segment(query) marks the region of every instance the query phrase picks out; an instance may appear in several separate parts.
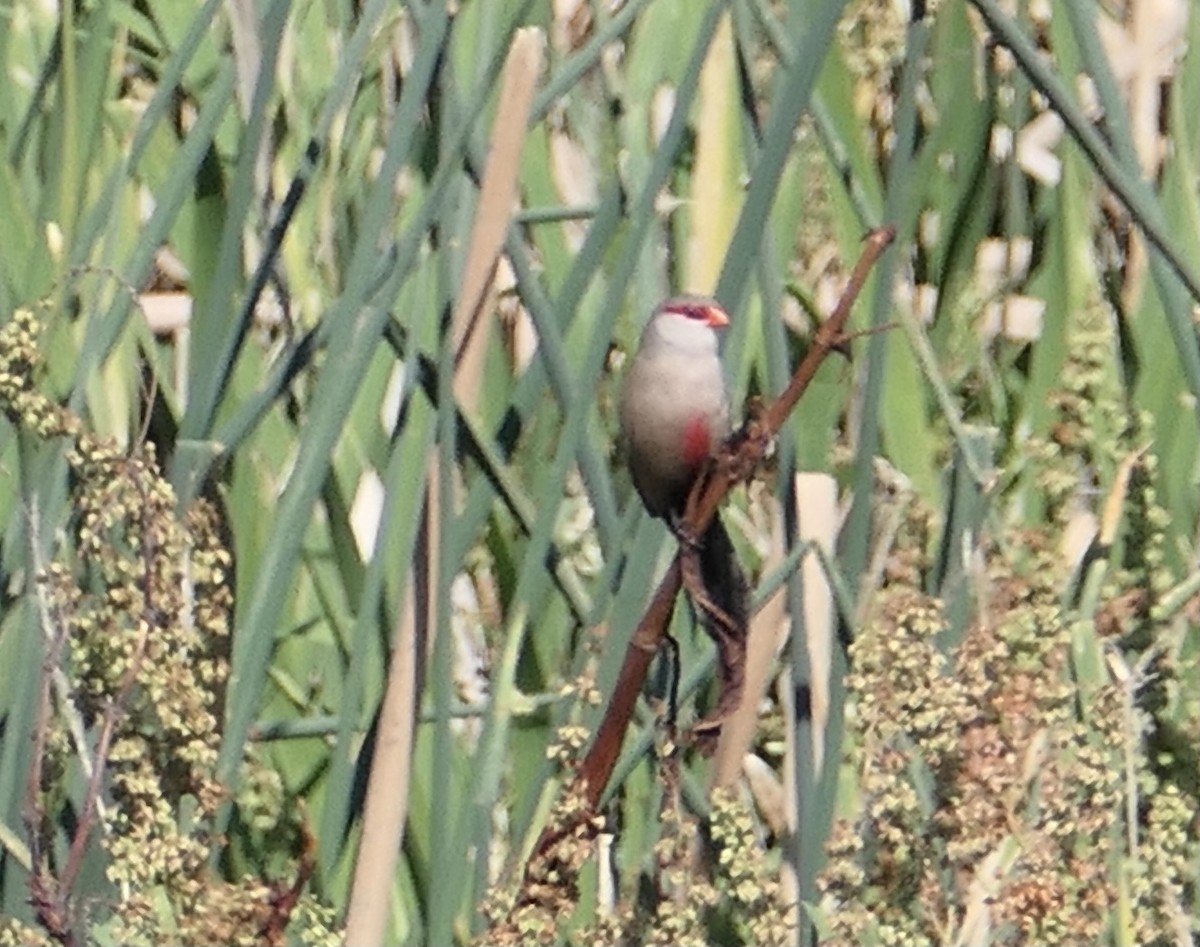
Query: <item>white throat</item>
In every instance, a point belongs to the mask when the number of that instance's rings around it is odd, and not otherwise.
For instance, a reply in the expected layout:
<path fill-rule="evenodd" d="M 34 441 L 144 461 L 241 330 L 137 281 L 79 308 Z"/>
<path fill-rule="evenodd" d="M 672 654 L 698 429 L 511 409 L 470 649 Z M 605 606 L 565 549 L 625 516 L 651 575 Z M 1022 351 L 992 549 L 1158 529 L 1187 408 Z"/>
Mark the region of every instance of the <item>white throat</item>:
<path fill-rule="evenodd" d="M 645 349 L 656 350 L 665 349 L 679 355 L 697 359 L 719 359 L 719 341 L 717 333 L 713 329 L 686 316 L 667 313 L 651 319 L 643 332 L 640 345 Z"/>

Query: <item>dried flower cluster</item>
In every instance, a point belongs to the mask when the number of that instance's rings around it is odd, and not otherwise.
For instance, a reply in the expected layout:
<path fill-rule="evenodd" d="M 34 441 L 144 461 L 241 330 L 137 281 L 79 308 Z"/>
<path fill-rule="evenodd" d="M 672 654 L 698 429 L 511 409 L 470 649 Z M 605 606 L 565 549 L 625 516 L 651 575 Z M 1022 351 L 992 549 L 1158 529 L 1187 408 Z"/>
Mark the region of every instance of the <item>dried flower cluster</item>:
<path fill-rule="evenodd" d="M 160 474 L 152 444 L 129 453 L 84 431 L 80 421 L 37 391 L 39 325 L 30 311 L 19 311 L 0 331 L 0 407 L 18 429 L 41 438 L 66 438 L 71 484 L 69 537 L 38 579 L 38 595 L 48 652 L 34 766 L 38 784 L 30 812 L 33 900 L 43 926 L 60 942 L 79 942 L 82 930 L 104 928 L 115 941 L 128 944 L 191 943 L 258 944 L 277 940 L 299 900 L 299 892 L 254 880 L 230 883 L 213 876 L 207 866 L 220 841 L 212 827 L 225 795 L 214 777 L 220 740 L 219 721 L 232 609 L 231 556 L 221 540 L 216 509 L 200 500 L 180 518 L 174 492 Z M 54 834 L 78 757 L 88 786 L 66 864 L 54 857 Z M 77 885 L 84 850 L 98 844 L 106 851 L 106 874 L 118 894 L 109 917 Z M 329 940 L 328 919 L 314 903 L 304 905 L 306 943 Z M 60 669 L 66 682 L 51 701 L 50 676 Z"/>
<path fill-rule="evenodd" d="M 603 817 L 592 813 L 582 786 L 572 782 L 561 794 L 548 820 L 549 845 L 540 845 L 519 885 L 506 884 L 491 890 L 484 910 L 490 925 L 476 941 L 481 944 L 586 944 L 595 947 L 628 943 L 704 946 L 712 941 L 714 926 L 735 931 L 742 943 L 771 945 L 794 943 L 794 905 L 788 905 L 781 886 L 779 856 L 768 854 L 759 837 L 761 833 L 748 807 L 731 793 L 718 793 L 705 829 L 712 842 L 700 860 L 701 827 L 679 802 L 677 759 L 667 758 L 660 769 L 664 785 L 659 807 L 658 838 L 653 847 L 652 889 L 629 893 L 587 925 L 572 929 L 570 920 L 580 901 L 580 875 L 602 850 L 596 839 L 605 830 Z M 563 738 L 562 747 L 551 755 L 573 773 L 584 733 L 578 730 Z"/>
<path fill-rule="evenodd" d="M 571 915 L 578 900 L 579 877 L 584 865 L 595 855 L 595 840 L 602 827 L 603 818 L 592 814 L 582 787 L 576 786 L 561 793 L 549 817 L 549 823 L 556 833 L 554 842 L 531 860 L 519 889 L 510 885 L 490 891 L 485 910 L 490 922 L 488 928 L 476 942 L 482 944 L 505 945 L 541 944 L 550 945 L 561 943 L 564 923 Z"/>
<path fill-rule="evenodd" d="M 1128 742 L 1124 702 L 1118 685 L 1098 687 L 1083 708 L 1070 671 L 1071 630 L 1049 589 L 994 567 L 995 599 L 948 664 L 932 645 L 943 626 L 936 602 L 906 587 L 888 589 L 868 633 L 854 645 L 855 750 L 860 798 L 855 816 L 837 822 L 829 846 L 830 861 L 821 878 L 834 943 L 942 943 L 947 917 L 963 930 L 982 923 L 993 930 L 994 943 L 1095 943 L 1107 927 L 1118 896 L 1114 857 L 1131 853 L 1118 851 L 1127 787 L 1123 784 L 1126 756 L 1139 750 Z M 1138 863 L 1163 866 L 1168 891 L 1186 888 L 1186 811 L 1170 817 L 1169 843 L 1151 844 L 1148 831 Z M 1137 898 L 1145 910 L 1157 894 Z M 1149 933 L 1163 934 L 1163 928 L 1148 922 Z"/>
<path fill-rule="evenodd" d="M 975 589 L 976 614 L 959 646 L 948 650 L 940 602 L 923 592 L 921 542 L 903 541 L 878 599 L 871 619 L 852 649 L 850 752 L 858 793 L 853 813 L 835 824 L 828 847 L 821 912 L 834 944 L 967 942 L 1063 944 L 1098 943 L 1119 924 L 1124 943 L 1173 945 L 1194 938 L 1200 820 L 1194 771 L 1190 777 L 1166 737 L 1195 746 L 1200 719 L 1184 696 L 1189 669 L 1177 645 L 1185 622 L 1165 606 L 1171 582 L 1164 546 L 1164 520 L 1155 496 L 1155 459 L 1131 447 L 1144 433 L 1144 419 L 1117 417 L 1108 398 L 1113 389 L 1103 376 L 1105 326 L 1097 325 L 1093 345 L 1080 345 L 1057 401 L 1056 449 L 1039 458 L 1051 475 L 1048 512 L 1059 527 L 1071 516 L 1081 490 L 1122 499 L 1121 531 L 1104 591 L 1093 607 L 1063 605 L 1068 573 L 1051 534 L 1008 534 L 1006 550 L 985 547 L 983 574 Z"/>
<path fill-rule="evenodd" d="M 628 928 L 629 940 L 661 947 L 677 944 L 687 947 L 702 947 L 708 942 L 706 921 L 708 913 L 721 900 L 714 884 L 698 870 L 696 846 L 698 839 L 695 829 L 682 809 L 674 782 L 677 772 L 672 761 L 667 761 L 663 772 L 668 775 L 668 786 L 662 797 L 659 812 L 659 837 L 653 849 L 654 861 L 655 899 L 651 909 L 639 911 L 629 906 L 623 912 Z"/>
<path fill-rule="evenodd" d="M 782 888 L 780 864 L 765 853 L 749 808 L 731 792 L 716 794 L 710 821 L 710 831 L 717 853 L 714 883 L 718 894 L 728 906 L 731 919 L 745 944 L 781 945 L 795 943 L 794 914 Z"/>
<path fill-rule="evenodd" d="M 872 0 L 857 0 L 848 6 L 838 25 L 838 33 L 848 66 L 856 78 L 855 103 L 858 112 L 868 117 L 880 154 L 887 154 L 894 145 L 897 73 L 905 58 L 907 14 L 899 4 Z"/>

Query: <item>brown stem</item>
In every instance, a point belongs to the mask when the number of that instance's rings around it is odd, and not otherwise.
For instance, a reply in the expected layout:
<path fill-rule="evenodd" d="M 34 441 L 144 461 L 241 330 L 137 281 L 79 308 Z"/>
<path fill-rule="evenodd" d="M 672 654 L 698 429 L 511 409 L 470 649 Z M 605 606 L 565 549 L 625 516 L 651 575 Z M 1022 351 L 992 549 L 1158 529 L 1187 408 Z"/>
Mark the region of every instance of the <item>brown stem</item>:
<path fill-rule="evenodd" d="M 628 646 L 613 694 L 592 746 L 579 771 L 577 778 L 585 787 L 585 796 L 591 809 L 595 810 L 614 767 L 626 729 L 631 718 L 650 664 L 656 653 L 669 622 L 681 584 L 681 561 L 677 555 L 654 595 Z"/>
<path fill-rule="evenodd" d="M 77 828 L 70 847 L 67 862 L 58 884 L 64 905 L 68 900 L 76 877 L 82 865 L 86 847 L 95 818 L 105 769 L 118 714 L 117 702 L 111 699 L 106 708 L 93 762 L 93 768 L 88 784 Z"/>
<path fill-rule="evenodd" d="M 873 230 L 866 238 L 864 249 L 851 275 L 849 282 L 831 316 L 817 330 L 813 345 L 797 368 L 787 389 L 767 410 L 764 422 L 772 437 L 776 434 L 797 403 L 826 357 L 841 343 L 852 308 L 876 262 L 895 237 L 895 228 L 890 226 Z"/>
<path fill-rule="evenodd" d="M 737 480 L 748 478 L 758 466 L 770 444 L 823 363 L 845 338 L 845 324 L 872 268 L 896 235 L 893 226 L 871 231 L 848 284 L 831 316 L 820 326 L 805 357 L 797 367 L 786 390 L 771 405 L 754 417 L 699 479 L 689 498 L 682 525 L 687 535 L 702 536 L 723 500 Z M 666 630 L 681 583 L 681 559 L 678 553 L 660 584 L 628 647 L 613 694 L 594 741 L 575 778 L 594 813 L 613 770 L 626 731 L 652 659 Z M 546 851 L 569 827 L 547 826 L 535 847 L 535 856 Z"/>
<path fill-rule="evenodd" d="M 270 912 L 258 931 L 258 942 L 273 947 L 287 943 L 286 931 L 305 888 L 313 876 L 316 865 L 316 840 L 309 827 L 302 798 L 299 802 L 301 820 L 299 826 L 301 849 L 295 878 L 290 887 L 276 885 L 270 895 Z"/>

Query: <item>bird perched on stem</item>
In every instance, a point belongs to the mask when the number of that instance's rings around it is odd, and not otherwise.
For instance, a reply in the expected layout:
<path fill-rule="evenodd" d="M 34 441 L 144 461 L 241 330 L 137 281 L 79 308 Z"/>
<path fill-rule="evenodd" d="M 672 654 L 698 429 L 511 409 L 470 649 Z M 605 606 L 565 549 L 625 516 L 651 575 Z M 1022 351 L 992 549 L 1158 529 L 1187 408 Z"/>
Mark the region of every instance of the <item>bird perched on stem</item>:
<path fill-rule="evenodd" d="M 740 667 L 728 669 L 732 653 L 742 651 L 748 623 L 749 587 L 728 534 L 718 514 L 699 538 L 681 533 L 682 517 L 692 485 L 730 432 L 729 401 L 720 357 L 719 332 L 729 325 L 729 317 L 715 300 L 694 295 L 669 298 L 656 308 L 644 330 L 624 382 L 619 405 L 620 428 L 633 483 L 649 514 L 666 520 L 685 546 L 694 544 L 704 600 L 693 590 L 706 629 L 717 643 L 727 696 L 734 676 L 740 684 Z"/>

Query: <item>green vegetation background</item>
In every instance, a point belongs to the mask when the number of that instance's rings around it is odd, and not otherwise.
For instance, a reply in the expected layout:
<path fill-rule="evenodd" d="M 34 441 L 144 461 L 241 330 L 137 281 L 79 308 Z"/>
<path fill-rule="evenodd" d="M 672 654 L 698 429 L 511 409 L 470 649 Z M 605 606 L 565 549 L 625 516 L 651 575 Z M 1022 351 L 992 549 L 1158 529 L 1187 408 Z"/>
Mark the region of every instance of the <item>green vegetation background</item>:
<path fill-rule="evenodd" d="M 787 496 L 796 470 L 830 474 L 837 488 L 840 533 L 825 566 L 855 651 L 836 649 L 823 763 L 784 692 L 802 691 L 812 671 L 801 633 L 782 649 L 753 753 L 785 800 L 774 823 L 759 787 L 747 856 L 813 909 L 822 937 L 844 943 L 1191 943 L 1198 934 L 1197 482 L 1200 265 L 1200 22 L 1183 3 L 936 3 L 913 21 L 895 4 L 802 0 L 396 3 L 384 0 L 239 3 L 96 0 L 64 5 L 0 2 L 0 324 L 33 314 L 42 364 L 5 356 L 5 419 L 0 428 L 0 916 L 32 924 L 26 788 L 49 628 L 38 579 L 57 560 L 88 595 L 98 580 L 78 550 L 80 467 L 69 476 L 64 436 L 40 437 L 14 395 L 27 368 L 40 392 L 131 455 L 151 441 L 181 509 L 198 496 L 213 501 L 231 560 L 232 635 L 213 773 L 229 791 L 207 876 L 230 885 L 293 877 L 306 831 L 315 847 L 306 916 L 289 936 L 313 942 L 344 919 L 362 827 L 366 772 L 393 639 L 424 582 L 434 603 L 415 744 L 404 776 L 409 814 L 391 892 L 388 943 L 445 943 L 480 932 L 489 881 L 513 880 L 562 778 L 547 752 L 569 724 L 594 728 L 626 643 L 671 542 L 638 508 L 614 450 L 613 397 L 621 363 L 653 302 L 676 289 L 714 292 L 735 317 L 726 352 L 735 399 L 777 393 L 842 286 L 866 230 L 889 222 L 899 233 L 859 302 L 851 360 L 828 363 L 782 437 L 766 485 L 734 499 L 739 547 L 762 581 L 801 614 L 800 556 L 780 557 L 770 543 L 793 519 Z M 518 204 L 484 319 L 489 333 L 470 401 L 453 385 L 449 321 L 463 284 L 504 59 L 520 26 L 541 27 L 546 44 L 518 175 Z M 681 811 L 664 820 L 649 708 L 609 790 L 621 825 L 616 864 L 585 871 L 572 927 L 585 940 L 614 873 L 618 916 L 652 939 L 638 885 L 665 876 L 660 826 L 709 815 L 704 758 L 685 756 Z M 64 656 L 54 712 L 84 743 L 66 748 L 46 809 L 46 850 L 61 869 L 85 789 L 94 722 L 66 701 L 81 655 Z M 97 830 L 75 889 L 81 930 L 110 943 L 124 890 Z M 688 932 L 721 944 L 755 939 L 754 906 L 729 887 Z M 686 704 L 710 702 L 711 646 L 678 609 Z M 179 894 L 166 885 L 150 909 L 168 943 Z M 429 491 L 432 527 L 418 528 Z"/>

